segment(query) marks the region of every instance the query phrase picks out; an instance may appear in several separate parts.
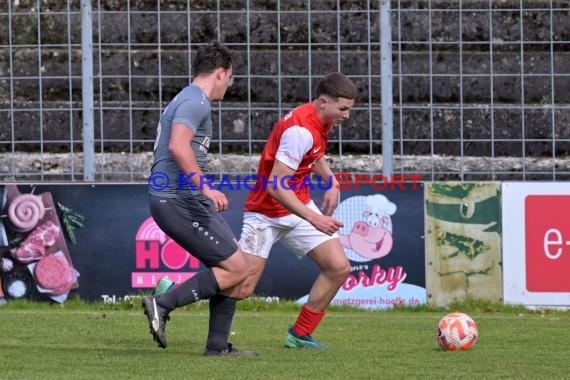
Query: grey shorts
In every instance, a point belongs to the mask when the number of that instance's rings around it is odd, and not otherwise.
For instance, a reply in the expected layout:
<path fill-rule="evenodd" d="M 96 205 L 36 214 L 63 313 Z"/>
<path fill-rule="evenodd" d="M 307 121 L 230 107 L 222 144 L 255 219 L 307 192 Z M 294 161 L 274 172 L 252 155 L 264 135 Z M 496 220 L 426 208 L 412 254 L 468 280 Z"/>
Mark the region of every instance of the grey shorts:
<path fill-rule="evenodd" d="M 180 198 L 168 198 L 149 195 L 149 202 L 150 211 L 153 218 L 162 231 L 193 256 L 200 260 L 207 267 L 212 267 L 230 257 L 238 248 L 233 233 L 222 215 L 216 211 L 208 200 L 202 197 Z"/>

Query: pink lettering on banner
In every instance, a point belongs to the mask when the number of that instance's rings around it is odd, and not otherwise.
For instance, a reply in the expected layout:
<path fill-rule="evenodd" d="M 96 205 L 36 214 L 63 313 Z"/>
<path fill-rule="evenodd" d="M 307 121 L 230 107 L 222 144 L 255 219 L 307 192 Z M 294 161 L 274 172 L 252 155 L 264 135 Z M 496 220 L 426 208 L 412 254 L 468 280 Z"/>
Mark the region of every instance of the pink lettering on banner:
<path fill-rule="evenodd" d="M 200 269 L 201 264 L 198 260 L 169 237 L 157 226 L 152 217 L 148 217 L 140 226 L 135 239 L 135 265 L 137 272 L 132 272 L 131 277 L 132 288 L 145 288 L 154 287 L 161 277 L 166 276 L 176 283 L 182 282 L 196 274 Z M 173 272 L 158 272 L 161 267 Z M 147 272 L 144 270 L 152 270 Z"/>
<path fill-rule="evenodd" d="M 160 245 L 158 241 L 136 241 L 135 245 L 136 253 L 136 268 L 150 268 L 155 269 L 159 268 L 160 262 Z"/>
<path fill-rule="evenodd" d="M 191 255 L 185 250 L 175 242 L 173 240 L 169 240 L 162 246 L 161 257 L 162 261 L 164 265 L 170 269 L 177 270 L 183 268 L 187 262 L 190 269 L 200 269 L 200 263 L 198 259 Z"/>
<path fill-rule="evenodd" d="M 183 282 L 197 274 L 197 272 L 132 272 L 131 285 L 134 288 L 154 288 L 157 284 L 161 277 L 168 277 L 172 281 L 178 284 Z"/>
<path fill-rule="evenodd" d="M 360 285 L 366 288 L 376 285 L 383 285 L 387 284 L 387 290 L 391 291 L 395 291 L 398 287 L 405 279 L 407 275 L 402 266 L 390 267 L 386 269 L 382 268 L 378 265 L 374 265 L 369 277 L 365 272 L 361 271 L 357 272 L 357 275 L 349 274 L 341 287 L 345 290 L 351 290 Z"/>

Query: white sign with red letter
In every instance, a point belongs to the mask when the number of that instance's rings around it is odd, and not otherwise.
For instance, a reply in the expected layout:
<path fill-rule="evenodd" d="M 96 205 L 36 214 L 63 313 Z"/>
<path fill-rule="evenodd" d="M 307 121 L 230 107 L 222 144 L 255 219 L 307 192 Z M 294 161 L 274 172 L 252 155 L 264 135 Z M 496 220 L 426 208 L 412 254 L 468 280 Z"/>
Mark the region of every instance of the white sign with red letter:
<path fill-rule="evenodd" d="M 532 306 L 570 306 L 570 183 L 540 182 L 526 182 L 522 183 L 502 183 L 503 245 L 503 282 L 505 303 Z"/>

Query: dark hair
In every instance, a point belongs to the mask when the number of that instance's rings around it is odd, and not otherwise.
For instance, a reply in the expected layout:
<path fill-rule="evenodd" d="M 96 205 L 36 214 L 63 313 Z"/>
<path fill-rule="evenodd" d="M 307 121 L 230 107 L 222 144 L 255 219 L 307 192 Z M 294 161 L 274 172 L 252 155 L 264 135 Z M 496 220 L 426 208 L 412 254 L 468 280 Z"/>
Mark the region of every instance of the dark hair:
<path fill-rule="evenodd" d="M 339 72 L 334 72 L 328 74 L 317 83 L 316 90 L 315 89 L 317 98 L 322 95 L 326 95 L 336 100 L 339 98 L 356 99 L 357 95 L 357 91 L 353 82 L 343 74 Z"/>
<path fill-rule="evenodd" d="M 194 76 L 205 75 L 209 74 L 219 68 L 228 69 L 232 67 L 232 61 L 231 52 L 225 47 L 218 42 L 214 42 L 213 44 L 201 47 L 197 52 L 192 62 L 192 70 Z"/>

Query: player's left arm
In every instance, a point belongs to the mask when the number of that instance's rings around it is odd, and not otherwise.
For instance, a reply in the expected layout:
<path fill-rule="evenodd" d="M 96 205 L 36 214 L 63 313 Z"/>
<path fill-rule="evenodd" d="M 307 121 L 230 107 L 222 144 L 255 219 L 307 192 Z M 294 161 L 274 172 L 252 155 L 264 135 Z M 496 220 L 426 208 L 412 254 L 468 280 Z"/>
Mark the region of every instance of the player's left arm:
<path fill-rule="evenodd" d="M 339 183 L 333 173 L 324 155 L 313 165 L 313 170 L 319 177 L 319 181 L 323 182 L 327 185 L 328 189 L 325 193 L 320 207 L 324 214 L 331 216 L 338 205 L 340 196 Z"/>

